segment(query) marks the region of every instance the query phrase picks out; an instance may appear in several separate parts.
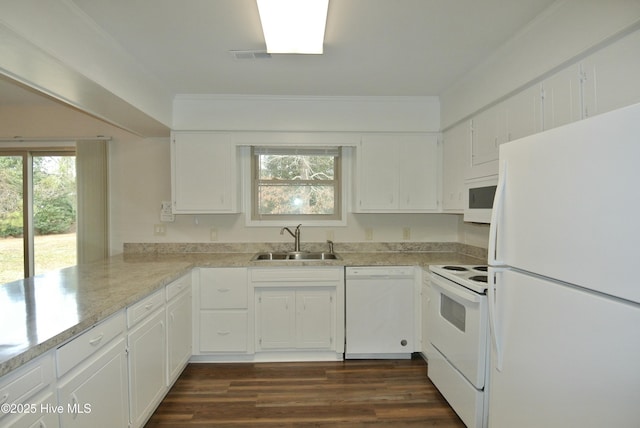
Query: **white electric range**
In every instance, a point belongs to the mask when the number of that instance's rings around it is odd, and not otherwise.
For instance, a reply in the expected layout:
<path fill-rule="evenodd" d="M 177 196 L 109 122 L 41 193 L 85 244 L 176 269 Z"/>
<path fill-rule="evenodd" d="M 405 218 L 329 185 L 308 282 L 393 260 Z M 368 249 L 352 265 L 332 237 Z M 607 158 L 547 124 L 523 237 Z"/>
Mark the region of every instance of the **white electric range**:
<path fill-rule="evenodd" d="M 430 267 L 430 293 L 427 311 L 426 335 L 430 344 L 428 354 L 428 376 L 466 425 L 470 427 L 485 428 L 487 424 L 488 396 L 489 330 L 487 291 L 487 265 L 436 265 Z"/>

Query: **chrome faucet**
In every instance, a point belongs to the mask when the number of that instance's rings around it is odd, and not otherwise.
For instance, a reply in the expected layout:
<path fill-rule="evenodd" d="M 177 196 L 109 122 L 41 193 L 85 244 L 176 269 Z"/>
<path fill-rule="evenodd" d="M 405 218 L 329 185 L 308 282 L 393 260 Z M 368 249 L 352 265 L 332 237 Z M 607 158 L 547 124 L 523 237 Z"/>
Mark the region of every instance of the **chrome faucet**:
<path fill-rule="evenodd" d="M 283 227 L 280 232 L 282 236 L 285 230 L 295 239 L 294 250 L 296 252 L 300 252 L 300 230 L 301 224 L 300 224 L 295 228 L 295 232 L 292 232 L 290 228 L 286 227 Z"/>
<path fill-rule="evenodd" d="M 329 246 L 329 252 L 330 254 L 334 254 L 334 244 L 332 240 L 328 240 L 326 241 Z"/>

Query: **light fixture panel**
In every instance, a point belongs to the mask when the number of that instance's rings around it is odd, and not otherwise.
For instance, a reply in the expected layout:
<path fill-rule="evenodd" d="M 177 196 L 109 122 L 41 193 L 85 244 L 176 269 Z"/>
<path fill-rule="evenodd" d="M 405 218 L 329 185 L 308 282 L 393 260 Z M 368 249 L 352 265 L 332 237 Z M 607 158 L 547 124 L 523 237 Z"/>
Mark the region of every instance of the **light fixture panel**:
<path fill-rule="evenodd" d="M 268 53 L 273 54 L 322 54 L 329 0 L 256 0 L 259 12 Z"/>

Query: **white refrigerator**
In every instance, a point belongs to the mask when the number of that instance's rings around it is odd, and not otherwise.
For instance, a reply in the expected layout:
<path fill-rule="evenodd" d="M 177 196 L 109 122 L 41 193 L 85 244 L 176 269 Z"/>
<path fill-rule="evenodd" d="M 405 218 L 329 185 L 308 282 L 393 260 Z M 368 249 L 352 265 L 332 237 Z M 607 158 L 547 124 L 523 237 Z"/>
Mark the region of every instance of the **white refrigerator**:
<path fill-rule="evenodd" d="M 499 179 L 492 215 L 489 245 L 489 307 L 492 343 L 489 388 L 489 426 L 494 428 L 559 427 L 640 427 L 640 104 L 594 117 L 505 144 L 500 147 Z"/>

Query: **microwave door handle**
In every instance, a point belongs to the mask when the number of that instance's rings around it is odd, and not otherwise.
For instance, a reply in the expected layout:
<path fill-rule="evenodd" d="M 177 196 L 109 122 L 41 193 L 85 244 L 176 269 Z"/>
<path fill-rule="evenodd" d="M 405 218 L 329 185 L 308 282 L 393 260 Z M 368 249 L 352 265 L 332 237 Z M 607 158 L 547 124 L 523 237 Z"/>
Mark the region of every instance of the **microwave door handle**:
<path fill-rule="evenodd" d="M 497 246 L 498 232 L 502 218 L 502 210 L 504 203 L 504 191 L 507 173 L 507 163 L 505 159 L 503 162 L 499 177 L 495 195 L 494 202 L 491 214 L 488 249 L 488 264 L 492 266 L 498 266 L 505 264 L 497 258 Z"/>

